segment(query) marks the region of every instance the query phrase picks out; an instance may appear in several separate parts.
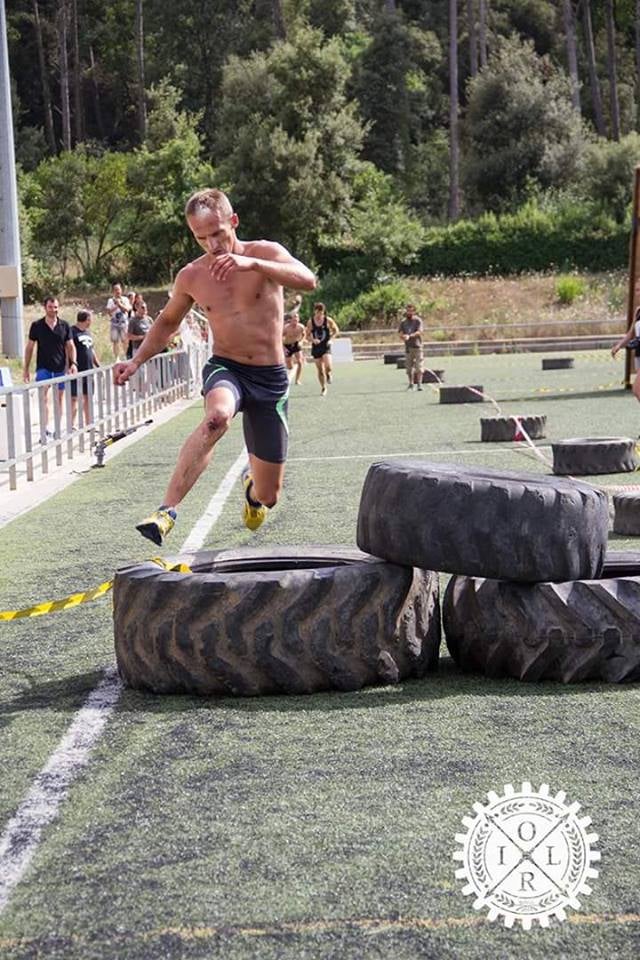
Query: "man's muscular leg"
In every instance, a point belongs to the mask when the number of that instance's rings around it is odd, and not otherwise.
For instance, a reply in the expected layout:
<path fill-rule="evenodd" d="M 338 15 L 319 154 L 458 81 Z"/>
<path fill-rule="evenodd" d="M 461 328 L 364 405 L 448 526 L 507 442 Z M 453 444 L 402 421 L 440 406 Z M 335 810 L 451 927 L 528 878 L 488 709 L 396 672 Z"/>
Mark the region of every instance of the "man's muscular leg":
<path fill-rule="evenodd" d="M 181 448 L 175 470 L 169 482 L 163 505 L 169 508 L 175 508 L 185 497 L 210 462 L 215 445 L 227 430 L 236 411 L 236 403 L 234 395 L 228 387 L 220 386 L 209 391 L 205 398 L 205 418 L 187 439 Z"/>
<path fill-rule="evenodd" d="M 263 460 L 249 452 L 249 458 L 252 483 L 249 489 L 249 496 L 256 502 L 269 508 L 275 506 L 281 494 L 285 469 L 285 463 L 275 463 Z"/>

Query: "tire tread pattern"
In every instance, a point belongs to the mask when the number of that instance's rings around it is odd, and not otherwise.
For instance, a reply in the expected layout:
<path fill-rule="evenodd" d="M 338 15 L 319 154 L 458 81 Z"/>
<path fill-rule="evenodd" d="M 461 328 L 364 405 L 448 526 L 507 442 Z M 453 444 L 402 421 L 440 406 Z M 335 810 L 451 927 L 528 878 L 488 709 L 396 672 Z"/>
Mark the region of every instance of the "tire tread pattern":
<path fill-rule="evenodd" d="M 196 567 L 191 575 L 168 572 L 149 562 L 118 570 L 114 584 L 114 635 L 118 668 L 126 685 L 159 693 L 258 695 L 269 693 L 308 693 L 325 689 L 354 690 L 370 684 L 421 676 L 437 667 L 440 643 L 440 612 L 437 573 L 391 564 L 349 548 L 312 546 L 301 548 L 264 548 L 206 552 L 169 559 Z M 257 559 L 274 561 L 269 569 L 253 563 Z M 287 565 L 291 559 L 306 562 L 298 568 Z"/>
<path fill-rule="evenodd" d="M 448 649 L 457 665 L 465 671 L 478 672 L 490 677 L 508 676 L 527 681 L 557 680 L 566 683 L 594 680 L 616 683 L 640 680 L 640 556 L 635 553 L 635 564 L 624 560 L 621 570 L 613 569 L 616 557 L 613 553 L 605 565 L 603 578 L 559 583 L 520 584 L 512 582 L 457 576 L 450 580 L 443 599 L 443 622 Z"/>
<path fill-rule="evenodd" d="M 590 485 L 555 477 L 404 459 L 383 461 L 370 465 L 361 496 L 357 528 L 357 543 L 360 549 L 394 563 L 451 573 L 526 581 L 563 580 L 600 575 L 607 543 L 609 516 L 606 494 Z"/>

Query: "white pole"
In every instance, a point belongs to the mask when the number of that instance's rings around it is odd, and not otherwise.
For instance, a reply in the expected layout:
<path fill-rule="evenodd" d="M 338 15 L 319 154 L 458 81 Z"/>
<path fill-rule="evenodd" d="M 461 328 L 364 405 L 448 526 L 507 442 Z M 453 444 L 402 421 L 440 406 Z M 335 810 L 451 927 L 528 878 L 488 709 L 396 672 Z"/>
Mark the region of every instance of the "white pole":
<path fill-rule="evenodd" d="M 23 309 L 17 190 L 14 147 L 5 1 L 0 0 L 0 306 L 2 338 L 2 352 L 8 357 L 21 357 L 24 352 Z"/>

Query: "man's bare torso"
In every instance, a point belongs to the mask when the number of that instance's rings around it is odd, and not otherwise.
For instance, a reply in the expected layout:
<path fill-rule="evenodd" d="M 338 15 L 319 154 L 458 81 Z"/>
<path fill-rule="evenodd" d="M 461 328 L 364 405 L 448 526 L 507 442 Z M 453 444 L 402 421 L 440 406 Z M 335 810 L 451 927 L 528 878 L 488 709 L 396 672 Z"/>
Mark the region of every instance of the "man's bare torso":
<path fill-rule="evenodd" d="M 305 327 L 300 322 L 297 321 L 284 324 L 283 331 L 283 343 L 287 345 L 292 344 L 304 339 L 305 335 Z"/>
<path fill-rule="evenodd" d="M 280 285 L 256 271 L 234 272 L 228 280 L 218 281 L 211 273 L 212 257 L 206 254 L 180 270 L 180 286 L 204 311 L 213 333 L 215 354 L 251 365 L 270 365 L 283 363 L 282 328 L 283 306 L 283 290 Z M 242 255 L 264 259 L 271 259 L 270 253 L 274 246 L 268 241 L 243 241 Z"/>

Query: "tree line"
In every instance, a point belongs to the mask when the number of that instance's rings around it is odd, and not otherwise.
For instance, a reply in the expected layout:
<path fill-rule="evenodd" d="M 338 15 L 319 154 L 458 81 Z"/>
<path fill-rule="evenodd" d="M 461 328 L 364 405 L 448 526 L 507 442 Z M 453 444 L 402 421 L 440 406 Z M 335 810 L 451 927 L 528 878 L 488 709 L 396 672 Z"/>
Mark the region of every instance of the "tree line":
<path fill-rule="evenodd" d="M 462 220 L 475 221 L 484 216 L 511 217 L 523 208 L 570 219 L 619 226 L 628 214 L 632 169 L 640 159 L 640 2 L 629 0 L 213 0 L 182 0 L 178 6 L 153 0 L 11 0 L 7 12 L 25 254 L 35 284 L 56 273 L 99 280 L 122 263 L 143 279 L 165 279 L 191 250 L 182 221 L 182 203 L 191 190 L 213 183 L 229 189 L 246 234 L 273 236 L 321 267 L 343 300 L 386 275 L 418 263 L 428 271 L 428 252 Z"/>

